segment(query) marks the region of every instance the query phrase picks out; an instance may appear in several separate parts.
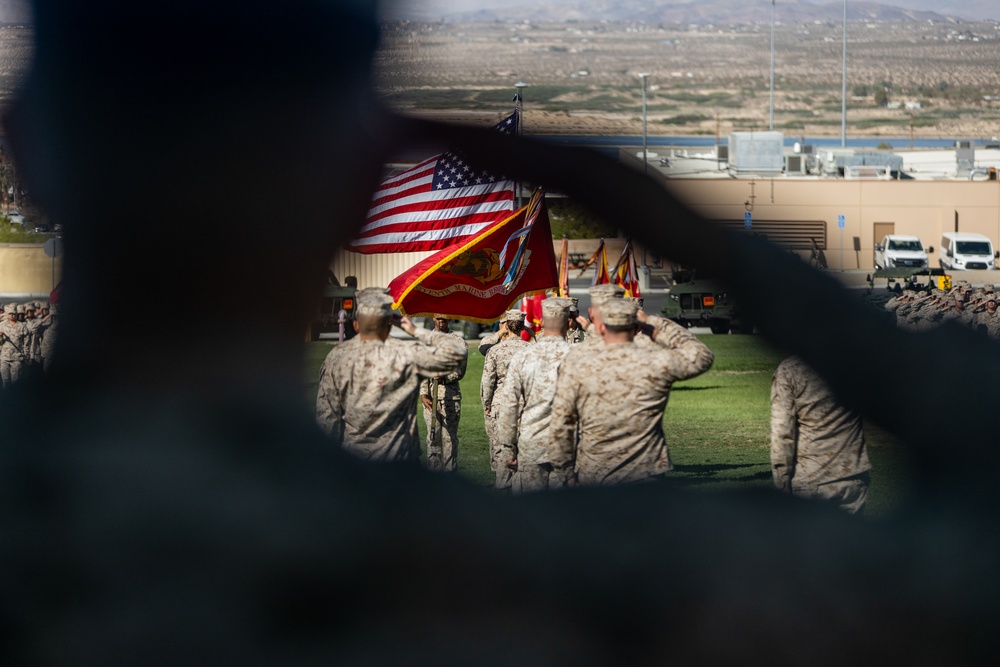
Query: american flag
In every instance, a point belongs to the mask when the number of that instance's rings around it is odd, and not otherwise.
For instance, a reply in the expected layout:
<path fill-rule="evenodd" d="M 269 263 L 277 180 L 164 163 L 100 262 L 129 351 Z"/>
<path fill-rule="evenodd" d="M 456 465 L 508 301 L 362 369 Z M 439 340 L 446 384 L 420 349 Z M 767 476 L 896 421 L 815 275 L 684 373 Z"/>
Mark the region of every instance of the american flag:
<path fill-rule="evenodd" d="M 349 250 L 365 254 L 411 252 L 440 250 L 470 237 L 494 223 L 509 217 L 514 211 L 515 182 L 504 175 L 494 175 L 474 168 L 460 152 L 450 151 L 428 159 L 405 171 L 385 179 L 376 191 L 364 225 L 359 234 L 348 246 Z M 514 112 L 493 128 L 504 134 L 514 134 L 517 128 L 518 112 Z"/>

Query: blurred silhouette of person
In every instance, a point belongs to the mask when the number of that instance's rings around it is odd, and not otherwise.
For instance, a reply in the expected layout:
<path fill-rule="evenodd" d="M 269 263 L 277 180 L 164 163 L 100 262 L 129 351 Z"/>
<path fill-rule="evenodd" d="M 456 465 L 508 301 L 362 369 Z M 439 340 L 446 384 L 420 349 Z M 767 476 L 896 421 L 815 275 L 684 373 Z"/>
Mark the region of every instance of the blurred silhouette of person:
<path fill-rule="evenodd" d="M 4 121 L 16 160 L 37 201 L 64 229 L 66 252 L 59 308 L 62 326 L 49 376 L 6 391 L 0 413 L 5 432 L 0 457 L 0 587 L 0 661 L 4 664 L 176 664 L 183 661 L 253 664 L 544 663 L 636 664 L 678 661 L 842 664 L 846 661 L 965 662 L 987 655 L 997 642 L 996 448 L 990 420 L 954 420 L 955 414 L 978 414 L 997 403 L 998 352 L 982 337 L 948 327 L 917 335 L 898 331 L 799 260 L 759 239 L 725 233 L 685 208 L 661 186 L 595 153 L 396 116 L 377 102 L 369 76 L 377 38 L 376 7 L 368 0 L 179 0 L 171 4 L 34 0 L 36 48 L 31 71 Z M 388 150 L 418 141 L 462 147 L 481 165 L 565 192 L 661 256 L 723 276 L 764 335 L 814 366 L 835 391 L 909 444 L 918 494 L 895 521 L 875 525 L 769 491 L 698 496 L 663 483 L 498 499 L 456 477 L 355 460 L 323 439 L 302 393 L 304 329 L 326 277 L 328 258 L 359 228 Z M 897 390 L 889 394 L 865 372 L 880 363 Z"/>

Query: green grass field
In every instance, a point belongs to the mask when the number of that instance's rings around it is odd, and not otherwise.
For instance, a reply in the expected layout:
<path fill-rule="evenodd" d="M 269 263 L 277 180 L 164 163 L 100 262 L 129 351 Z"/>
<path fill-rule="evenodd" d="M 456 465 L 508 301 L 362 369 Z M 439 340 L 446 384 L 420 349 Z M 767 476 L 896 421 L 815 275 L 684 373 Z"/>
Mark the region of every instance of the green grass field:
<path fill-rule="evenodd" d="M 700 492 L 755 487 L 766 488 L 771 485 L 769 458 L 769 394 L 771 377 L 782 356 L 767 346 L 759 336 L 707 336 L 700 337 L 716 354 L 713 369 L 701 376 L 675 385 L 665 413 L 664 425 L 675 469 L 669 476 L 674 483 Z M 479 397 L 479 386 L 484 360 L 474 345 L 470 350 L 468 369 L 462 383 L 463 405 L 460 431 L 459 472 L 474 482 L 486 486 L 493 482 L 488 462 L 488 445 Z M 904 452 L 889 436 L 871 424 L 866 423 L 866 434 L 873 466 L 872 483 L 866 515 L 875 518 L 888 516 L 905 501 L 907 490 L 907 473 Z M 317 390 L 319 367 L 331 347 L 331 343 L 319 342 L 307 345 L 307 399 L 313 404 Z M 422 415 L 418 420 L 422 439 L 425 433 Z"/>

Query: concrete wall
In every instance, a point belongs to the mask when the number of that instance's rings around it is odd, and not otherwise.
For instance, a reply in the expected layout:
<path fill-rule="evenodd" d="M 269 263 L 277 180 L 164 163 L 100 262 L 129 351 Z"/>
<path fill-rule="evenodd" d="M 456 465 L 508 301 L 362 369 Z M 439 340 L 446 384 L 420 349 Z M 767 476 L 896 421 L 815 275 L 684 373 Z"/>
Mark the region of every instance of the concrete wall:
<path fill-rule="evenodd" d="M 0 295 L 12 297 L 39 298 L 46 298 L 55 285 L 61 280 L 61 257 L 55 260 L 55 283 L 53 283 L 53 260 L 44 253 L 43 244 L 0 244 Z"/>

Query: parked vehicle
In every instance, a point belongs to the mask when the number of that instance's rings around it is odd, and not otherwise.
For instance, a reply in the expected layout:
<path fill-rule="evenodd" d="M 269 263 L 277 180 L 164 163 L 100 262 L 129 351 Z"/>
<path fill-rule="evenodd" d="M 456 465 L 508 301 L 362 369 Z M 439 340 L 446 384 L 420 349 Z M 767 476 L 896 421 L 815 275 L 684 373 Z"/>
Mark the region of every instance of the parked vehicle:
<path fill-rule="evenodd" d="M 947 232 L 942 235 L 939 260 L 941 268 L 952 271 L 959 270 L 995 270 L 995 260 L 998 256 L 989 237 L 976 233 Z"/>
<path fill-rule="evenodd" d="M 335 333 L 339 331 L 339 312 L 343 309 L 347 314 L 346 331 L 348 339 L 354 335 L 353 324 L 355 308 L 356 287 L 350 286 L 329 285 L 324 288 L 322 296 L 314 314 L 312 323 L 310 327 L 309 338 L 314 341 L 319 339 L 321 333 Z"/>
<path fill-rule="evenodd" d="M 668 299 L 662 310 L 664 316 L 686 327 L 697 326 L 709 327 L 713 334 L 738 333 L 753 333 L 754 326 L 739 310 L 722 284 L 709 278 L 697 277 L 692 270 L 677 268 L 673 274 L 673 285 L 669 290 Z"/>
<path fill-rule="evenodd" d="M 10 225 L 18 225 L 23 227 L 25 223 L 25 218 L 19 211 L 15 210 L 4 214 L 8 220 Z"/>
<path fill-rule="evenodd" d="M 909 235 L 885 235 L 880 243 L 875 245 L 874 252 L 874 263 L 876 269 L 912 268 L 917 269 L 928 267 L 928 251 L 925 250 L 921 241 L 918 237 Z"/>

